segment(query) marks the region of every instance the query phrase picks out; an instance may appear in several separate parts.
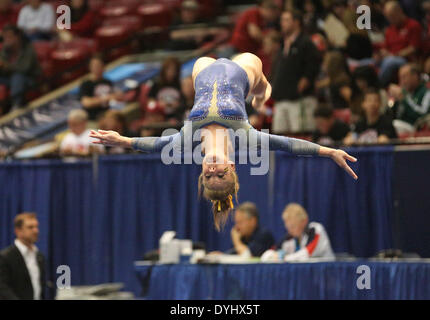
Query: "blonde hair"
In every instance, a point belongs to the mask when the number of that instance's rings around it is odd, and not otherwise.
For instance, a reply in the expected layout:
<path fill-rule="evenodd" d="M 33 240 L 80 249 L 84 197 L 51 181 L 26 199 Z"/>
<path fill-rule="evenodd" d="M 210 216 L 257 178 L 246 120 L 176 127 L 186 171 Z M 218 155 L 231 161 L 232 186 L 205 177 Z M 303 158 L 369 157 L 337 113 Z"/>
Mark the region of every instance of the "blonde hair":
<path fill-rule="evenodd" d="M 212 211 L 216 230 L 219 231 L 224 227 L 231 213 L 234 208 L 233 201 L 233 195 L 235 198 L 237 204 L 238 202 L 237 193 L 239 189 L 239 185 L 237 173 L 233 169 L 232 171 L 233 181 L 226 181 L 226 186 L 223 190 L 218 190 L 212 189 L 206 185 L 204 181 L 204 176 L 202 172 L 200 175 L 198 181 L 198 192 L 199 198 L 202 193 L 204 198 L 212 202 Z"/>
<path fill-rule="evenodd" d="M 75 109 L 69 112 L 68 119 L 70 121 L 77 121 L 81 122 L 89 120 L 88 119 L 88 114 L 85 110 L 81 109 Z"/>
<path fill-rule="evenodd" d="M 289 203 L 285 208 L 283 212 L 282 217 L 284 219 L 290 219 L 303 220 L 308 218 L 307 212 L 306 211 L 300 204 L 296 203 Z"/>

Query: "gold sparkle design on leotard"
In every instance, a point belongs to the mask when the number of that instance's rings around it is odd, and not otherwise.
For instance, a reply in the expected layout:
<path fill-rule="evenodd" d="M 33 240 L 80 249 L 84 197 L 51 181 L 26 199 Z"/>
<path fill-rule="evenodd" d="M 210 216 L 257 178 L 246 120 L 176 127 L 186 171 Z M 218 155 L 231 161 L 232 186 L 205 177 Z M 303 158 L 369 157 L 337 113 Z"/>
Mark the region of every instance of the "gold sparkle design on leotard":
<path fill-rule="evenodd" d="M 218 115 L 217 96 L 217 81 L 215 81 L 213 87 L 212 97 L 209 109 L 208 110 L 208 116 L 216 116 Z"/>

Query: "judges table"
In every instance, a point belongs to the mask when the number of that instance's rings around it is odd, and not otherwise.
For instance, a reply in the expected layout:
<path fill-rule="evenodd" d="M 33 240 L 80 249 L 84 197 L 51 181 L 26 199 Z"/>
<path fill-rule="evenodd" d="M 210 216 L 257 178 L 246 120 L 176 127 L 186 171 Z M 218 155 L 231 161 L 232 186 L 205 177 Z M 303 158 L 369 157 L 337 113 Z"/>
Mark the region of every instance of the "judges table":
<path fill-rule="evenodd" d="M 179 300 L 196 299 L 308 299 L 430 299 L 430 262 L 425 260 L 410 262 L 388 262 L 359 260 L 357 261 L 268 264 L 259 263 L 253 264 L 186 264 L 166 265 L 158 264 L 150 265 L 140 262 L 135 262 L 135 270 L 142 285 L 142 296 L 147 299 L 175 299 Z M 363 286 L 371 287 L 368 290 Z"/>

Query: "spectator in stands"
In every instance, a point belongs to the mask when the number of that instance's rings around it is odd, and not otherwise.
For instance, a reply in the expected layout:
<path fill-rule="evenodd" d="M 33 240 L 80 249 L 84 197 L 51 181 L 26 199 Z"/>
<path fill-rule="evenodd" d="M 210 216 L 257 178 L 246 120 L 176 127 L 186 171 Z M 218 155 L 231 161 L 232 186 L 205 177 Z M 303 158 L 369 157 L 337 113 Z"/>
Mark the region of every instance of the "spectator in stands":
<path fill-rule="evenodd" d="M 393 139 L 397 138 L 397 134 L 392 122 L 392 117 L 386 114 L 381 114 L 381 98 L 378 89 L 370 88 L 365 91 L 362 107 L 364 111 L 364 117 L 353 126 L 353 131 L 345 138 L 344 143 L 348 145 L 354 143 L 388 143 L 389 139 Z"/>
<path fill-rule="evenodd" d="M 199 5 L 197 1 L 193 0 L 184 0 L 181 4 L 180 12 L 180 16 L 174 21 L 172 25 L 174 26 L 185 25 L 190 25 L 203 22 L 200 20 L 199 15 Z"/>
<path fill-rule="evenodd" d="M 333 48 L 343 48 L 346 46 L 348 37 L 350 34 L 350 30 L 348 29 L 349 23 L 346 18 L 348 9 L 347 2 L 346 0 L 335 0 L 330 2 L 331 4 L 327 14 L 322 25 L 322 28 L 327 36 L 328 41 Z"/>
<path fill-rule="evenodd" d="M 313 141 L 321 145 L 331 146 L 337 143 L 341 143 L 345 137 L 346 137 L 350 130 L 349 126 L 340 120 L 335 118 L 334 114 L 334 110 L 330 107 L 326 106 L 320 106 L 315 110 L 314 114 L 316 125 L 316 129 L 313 134 Z"/>
<path fill-rule="evenodd" d="M 180 122 L 184 119 L 185 107 L 182 102 L 183 100 L 181 92 L 180 75 L 181 65 L 178 59 L 174 57 L 170 57 L 165 59 L 162 66 L 159 77 L 152 86 L 148 95 L 149 97 L 148 105 L 156 103 L 164 110 L 165 117 L 167 121 L 170 121 L 175 124 Z"/>
<path fill-rule="evenodd" d="M 324 89 L 330 103 L 334 109 L 344 109 L 349 108 L 354 89 L 354 85 L 349 72 L 345 58 L 341 52 L 336 50 L 325 53 L 322 69 L 325 75 L 324 79 L 319 80 L 316 85 L 319 90 Z"/>
<path fill-rule="evenodd" d="M 422 29 L 421 25 L 416 21 L 406 16 L 398 2 L 394 1 L 389 1 L 385 4 L 384 13 L 390 25 L 385 32 L 385 40 L 384 47 L 376 57 L 378 61 L 381 60 L 380 71 L 380 76 L 381 84 L 385 87 L 390 83 L 397 69 L 409 60 L 414 60 L 421 45 Z"/>
<path fill-rule="evenodd" d="M 25 94 L 27 90 L 34 82 L 36 78 L 40 73 L 40 70 L 36 54 L 31 43 L 27 40 L 20 30 L 16 26 L 8 25 L 3 30 L 3 47 L 0 53 L 0 83 L 7 86 L 10 90 L 10 94 L 12 103 L 12 111 L 16 110 L 24 106 L 25 102 Z"/>
<path fill-rule="evenodd" d="M 87 0 L 69 0 L 69 6 L 71 10 L 71 30 L 59 30 L 59 37 L 64 41 L 69 41 L 76 37 L 91 37 L 97 25 L 97 16 L 95 11 L 91 10 Z"/>
<path fill-rule="evenodd" d="M 13 7 L 12 5 L 12 1 L 10 0 L 0 0 L 0 37 L 4 27 L 8 25 L 15 25 L 17 21 L 17 13 Z"/>
<path fill-rule="evenodd" d="M 271 76 L 273 64 L 278 54 L 280 49 L 281 37 L 280 33 L 275 30 L 270 30 L 265 36 L 263 40 L 263 44 L 261 49 L 258 54 L 262 62 L 263 66 L 263 73 L 265 74 L 266 78 L 270 78 Z"/>
<path fill-rule="evenodd" d="M 400 68 L 399 73 L 400 86 L 393 84 L 389 86 L 389 96 L 395 99 L 395 103 L 393 109 L 394 116 L 396 120 L 396 128 L 399 121 L 405 122 L 412 126 L 414 125 L 419 118 L 429 114 L 430 110 L 430 89 L 426 87 L 426 83 L 421 80 L 421 73 L 420 68 L 417 64 L 409 63 Z"/>
<path fill-rule="evenodd" d="M 199 4 L 194 0 L 184 0 L 181 5 L 180 16 L 173 22 L 171 26 L 173 30 L 170 33 L 170 39 L 166 45 L 168 50 L 191 50 L 196 49 L 207 39 L 211 37 L 213 29 L 207 28 L 186 28 L 192 25 L 202 22 L 199 16 Z"/>
<path fill-rule="evenodd" d="M 306 261 L 312 258 L 319 258 L 334 259 L 335 257 L 331 245 L 330 240 L 323 225 L 317 222 L 310 222 L 306 210 L 300 205 L 296 203 L 291 203 L 286 206 L 282 215 L 287 234 L 282 242 L 278 246 L 278 251 L 270 250 L 265 252 L 262 257 L 262 260 L 267 262 L 282 261 Z"/>
<path fill-rule="evenodd" d="M 14 244 L 0 252 L 0 300 L 40 300 L 45 298 L 46 273 L 45 268 L 45 258 L 35 245 L 38 240 L 39 234 L 39 226 L 36 214 L 26 212 L 17 215 L 14 220 L 14 228 L 16 237 Z"/>
<path fill-rule="evenodd" d="M 364 112 L 362 106 L 363 99 L 365 91 L 370 88 L 375 88 L 379 90 L 381 101 L 382 108 L 381 109 L 381 113 L 385 113 L 388 112 L 388 98 L 386 90 L 380 86 L 379 79 L 374 67 L 367 65 L 369 66 L 362 66 L 358 67 L 353 71 L 352 76 L 352 80 L 353 88 L 351 100 L 349 105 L 351 112 L 351 123 L 355 123 L 359 120 L 364 116 Z"/>
<path fill-rule="evenodd" d="M 355 69 L 352 74 L 353 79 L 360 93 L 364 93 L 368 88 L 378 88 L 380 92 L 382 103 L 383 108 L 387 107 L 388 103 L 387 93 L 380 85 L 379 79 L 374 67 L 370 66 L 360 66 Z M 381 110 L 384 111 L 386 110 Z"/>
<path fill-rule="evenodd" d="M 90 120 L 97 120 L 99 116 L 109 108 L 111 103 L 115 103 L 115 101 L 121 100 L 124 96 L 122 92 L 116 92 L 111 81 L 103 77 L 104 69 L 104 64 L 103 59 L 99 56 L 94 56 L 90 61 L 89 67 L 90 71 L 90 75 L 89 79 L 83 82 L 80 87 L 80 100 L 83 107 L 88 113 Z"/>
<path fill-rule="evenodd" d="M 318 25 L 321 24 L 324 12 L 322 4 L 320 0 L 296 0 L 293 7 L 303 12 L 303 28 L 306 33 L 310 35 L 317 32 L 319 28 Z"/>
<path fill-rule="evenodd" d="M 130 137 L 131 135 L 127 129 L 127 125 L 125 117 L 120 111 L 116 110 L 108 110 L 103 116 L 100 120 L 98 125 L 99 129 L 108 131 L 112 130 L 117 132 L 123 136 Z M 128 150 L 121 147 L 115 147 L 105 146 L 106 153 L 111 154 L 118 154 L 128 152 Z"/>
<path fill-rule="evenodd" d="M 100 153 L 104 151 L 104 146 L 92 144 L 92 142 L 95 139 L 89 137 L 90 131 L 87 127 L 88 119 L 88 115 L 86 111 L 81 109 L 77 109 L 70 112 L 68 118 L 68 124 L 70 132 L 65 136 L 60 145 L 60 154 L 64 156 L 86 156 L 94 152 L 98 152 Z"/>
<path fill-rule="evenodd" d="M 257 54 L 262 45 L 266 28 L 271 24 L 275 23 L 279 16 L 280 9 L 274 0 L 260 0 L 258 7 L 253 7 L 243 12 L 238 19 L 235 25 L 232 36 L 228 46 L 217 54 L 221 57 L 230 57 L 236 53 L 249 52 Z"/>
<path fill-rule="evenodd" d="M 292 133 L 296 133 L 304 131 L 313 131 L 315 126 L 313 117 L 313 113 L 317 105 L 317 100 L 314 95 L 314 82 L 319 72 L 320 64 L 319 52 L 308 36 L 302 32 L 302 17 L 300 13 L 296 11 L 284 11 L 281 17 L 281 30 L 283 34 L 283 44 L 273 65 L 272 84 L 272 97 L 275 101 L 274 112 L 272 127 L 273 132 L 279 134 Z"/>
<path fill-rule="evenodd" d="M 145 111 L 144 116 L 139 129 L 138 130 L 139 137 L 156 136 L 161 136 L 163 131 L 166 127 L 166 122 L 164 110 L 160 105 L 153 101 L 145 106 Z M 171 123 L 167 126 L 171 128 Z"/>
<path fill-rule="evenodd" d="M 259 226 L 259 215 L 258 210 L 255 204 L 251 202 L 245 202 L 236 208 L 234 218 L 235 224 L 231 231 L 231 236 L 233 247 L 229 252 L 230 253 L 241 255 L 247 257 L 253 256 L 258 257 L 262 255 L 267 250 L 271 248 L 274 244 L 274 239 L 271 233 Z"/>
<path fill-rule="evenodd" d="M 18 27 L 23 30 L 30 40 L 50 40 L 52 37 L 54 31 L 56 19 L 55 13 L 51 4 L 45 3 L 41 0 L 29 0 L 28 4 L 23 7 L 20 11 L 18 17 Z"/>

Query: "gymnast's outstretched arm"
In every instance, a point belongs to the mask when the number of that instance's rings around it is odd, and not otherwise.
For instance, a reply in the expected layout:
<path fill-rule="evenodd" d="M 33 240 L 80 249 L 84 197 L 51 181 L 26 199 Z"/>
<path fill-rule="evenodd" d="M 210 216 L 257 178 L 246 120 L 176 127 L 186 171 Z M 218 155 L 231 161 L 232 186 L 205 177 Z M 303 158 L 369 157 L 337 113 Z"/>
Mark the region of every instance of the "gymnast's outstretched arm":
<path fill-rule="evenodd" d="M 181 136 L 180 132 L 172 135 L 159 137 L 147 137 L 131 138 L 122 136 L 118 133 L 114 131 L 110 131 L 100 130 L 97 131 L 91 130 L 90 137 L 100 139 L 97 141 L 92 142 L 96 144 L 101 144 L 109 146 L 117 146 L 125 148 L 132 148 L 132 149 L 144 152 L 157 152 L 161 151 L 163 147 L 170 143 L 178 141 Z"/>
<path fill-rule="evenodd" d="M 330 157 L 334 161 L 350 175 L 355 179 L 359 179 L 355 173 L 349 166 L 345 160 L 355 162 L 358 160 L 342 150 L 325 147 L 305 140 L 265 133 L 252 128 L 249 132 L 257 136 L 258 145 L 262 148 L 265 148 L 264 143 L 268 143 L 267 147 L 271 150 L 279 150 L 288 152 L 297 155 L 310 155 Z"/>

